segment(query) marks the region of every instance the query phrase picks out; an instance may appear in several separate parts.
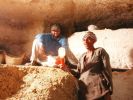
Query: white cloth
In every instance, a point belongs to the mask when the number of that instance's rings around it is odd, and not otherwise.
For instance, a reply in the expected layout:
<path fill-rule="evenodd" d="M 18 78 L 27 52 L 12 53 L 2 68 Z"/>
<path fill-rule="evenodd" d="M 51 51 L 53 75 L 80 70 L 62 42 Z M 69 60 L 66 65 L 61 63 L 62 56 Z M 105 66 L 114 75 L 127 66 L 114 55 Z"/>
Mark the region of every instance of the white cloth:
<path fill-rule="evenodd" d="M 31 62 L 34 61 L 40 62 L 45 61 L 46 57 L 45 53 L 45 49 L 43 43 L 37 39 L 36 38 L 33 42 L 32 49 L 32 51 L 30 59 Z"/>

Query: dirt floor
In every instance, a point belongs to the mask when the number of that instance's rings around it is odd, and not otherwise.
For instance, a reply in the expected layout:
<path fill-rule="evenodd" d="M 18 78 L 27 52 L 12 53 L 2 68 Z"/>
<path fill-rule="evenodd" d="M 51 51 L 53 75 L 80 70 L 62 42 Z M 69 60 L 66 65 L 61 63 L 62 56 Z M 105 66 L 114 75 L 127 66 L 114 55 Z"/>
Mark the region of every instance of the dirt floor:
<path fill-rule="evenodd" d="M 133 69 L 129 70 L 125 72 L 113 72 L 113 78 L 114 88 L 114 92 L 112 96 L 112 100 L 133 100 L 133 85 L 132 87 L 133 81 Z"/>

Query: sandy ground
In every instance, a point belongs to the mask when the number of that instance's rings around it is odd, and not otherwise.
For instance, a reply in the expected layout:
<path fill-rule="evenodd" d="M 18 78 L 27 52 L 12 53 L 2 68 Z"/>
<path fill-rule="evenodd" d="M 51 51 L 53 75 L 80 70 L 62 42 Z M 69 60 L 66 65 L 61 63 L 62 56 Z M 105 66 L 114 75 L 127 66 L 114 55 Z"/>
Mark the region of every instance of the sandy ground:
<path fill-rule="evenodd" d="M 112 100 L 132 100 L 133 98 L 133 85 L 132 87 L 133 81 L 133 69 L 132 69 L 130 70 L 129 70 L 125 72 L 113 72 L 113 76 L 114 90 L 114 94 L 112 96 Z"/>

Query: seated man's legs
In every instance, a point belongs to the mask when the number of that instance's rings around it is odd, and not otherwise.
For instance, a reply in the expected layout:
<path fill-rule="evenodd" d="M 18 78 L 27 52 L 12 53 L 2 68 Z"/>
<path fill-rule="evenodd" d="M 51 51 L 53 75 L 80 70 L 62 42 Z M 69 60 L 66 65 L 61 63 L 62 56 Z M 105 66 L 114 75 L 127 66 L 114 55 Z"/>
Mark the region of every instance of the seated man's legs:
<path fill-rule="evenodd" d="M 39 65 L 36 63 L 42 63 L 40 62 L 46 60 L 47 55 L 46 57 L 44 46 L 42 42 L 36 39 L 33 41 L 32 50 L 31 56 L 30 60 L 32 65 Z"/>

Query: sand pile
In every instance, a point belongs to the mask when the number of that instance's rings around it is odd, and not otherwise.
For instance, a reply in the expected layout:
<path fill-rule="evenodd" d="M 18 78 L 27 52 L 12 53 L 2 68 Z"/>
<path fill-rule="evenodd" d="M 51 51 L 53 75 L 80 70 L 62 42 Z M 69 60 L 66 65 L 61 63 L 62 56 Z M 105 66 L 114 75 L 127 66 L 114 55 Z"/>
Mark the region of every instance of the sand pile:
<path fill-rule="evenodd" d="M 0 99 L 12 100 L 16 100 L 20 99 L 25 100 L 63 100 L 76 100 L 77 98 L 76 93 L 77 95 L 77 83 L 75 79 L 72 75 L 67 72 L 65 72 L 62 70 L 61 69 L 36 66 L 14 66 L 4 65 L 0 65 Z"/>

